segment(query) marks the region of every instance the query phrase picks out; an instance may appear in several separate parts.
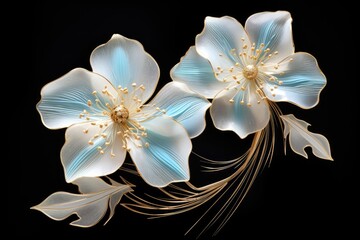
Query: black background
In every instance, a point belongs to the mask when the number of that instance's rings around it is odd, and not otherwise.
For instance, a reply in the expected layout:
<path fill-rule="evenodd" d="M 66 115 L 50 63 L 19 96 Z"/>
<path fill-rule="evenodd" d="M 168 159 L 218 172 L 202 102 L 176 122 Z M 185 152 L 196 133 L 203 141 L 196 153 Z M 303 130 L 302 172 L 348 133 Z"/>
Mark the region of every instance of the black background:
<path fill-rule="evenodd" d="M 169 71 L 180 59 L 194 42 L 196 34 L 202 32 L 205 16 L 220 17 L 226 15 L 232 16 L 243 24 L 251 14 L 262 11 L 288 10 L 292 15 L 295 50 L 308 52 L 315 56 L 328 81 L 320 97 L 320 102 L 314 109 L 304 110 L 286 103 L 279 104 L 284 113 L 292 113 L 299 118 L 311 123 L 309 130 L 325 135 L 330 141 L 334 162 L 318 159 L 308 150 L 309 160 L 288 150 L 286 157 L 283 152 L 281 132 L 277 131 L 275 156 L 269 168 L 265 168 L 256 181 L 243 203 L 225 227 L 214 239 L 245 239 L 263 237 L 273 238 L 318 237 L 322 239 L 338 235 L 345 239 L 355 233 L 355 222 L 358 217 L 358 209 L 355 205 L 354 194 L 359 189 L 355 185 L 355 168 L 354 164 L 358 132 L 355 117 L 360 111 L 356 102 L 359 77 L 358 69 L 352 66 L 352 58 L 360 55 L 352 27 L 350 7 L 344 2 L 318 7 L 306 1 L 269 1 L 260 4 L 253 1 L 237 3 L 228 2 L 207 3 L 205 8 L 195 8 L 180 2 L 158 8 L 150 8 L 107 3 L 62 5 L 52 4 L 37 4 L 28 21 L 31 40 L 28 46 L 31 50 L 27 60 L 32 69 L 25 80 L 26 92 L 25 108 L 26 122 L 19 125 L 21 135 L 18 140 L 22 146 L 8 157 L 15 165 L 11 172 L 17 176 L 9 178 L 8 185 L 9 191 L 7 212 L 12 236 L 48 238 L 56 236 L 72 239 L 98 238 L 133 239 L 194 239 L 200 228 L 186 236 L 183 235 L 210 205 L 204 206 L 194 211 L 173 217 L 151 220 L 118 206 L 114 218 L 103 227 L 104 219 L 97 225 L 87 229 L 77 228 L 69 225 L 75 215 L 63 221 L 54 221 L 39 212 L 29 209 L 52 193 L 60 190 L 75 192 L 76 187 L 65 182 L 59 154 L 64 141 L 65 130 L 52 131 L 43 126 L 35 107 L 40 98 L 40 89 L 47 83 L 61 76 L 77 66 L 91 70 L 88 58 L 95 47 L 108 41 L 114 32 L 140 41 L 147 52 L 155 58 L 161 69 L 161 75 L 157 90 L 170 81 Z M 193 151 L 212 159 L 228 159 L 238 156 L 250 140 L 240 140 L 233 132 L 222 132 L 215 129 L 207 113 L 208 125 L 204 134 L 193 140 Z M 199 159 L 193 155 L 190 159 L 192 180 L 200 185 L 214 176 L 201 174 Z M 211 237 L 211 230 L 201 237 L 206 240 Z M 116 181 L 122 171 L 112 175 Z M 141 191 L 142 183 L 138 179 Z"/>

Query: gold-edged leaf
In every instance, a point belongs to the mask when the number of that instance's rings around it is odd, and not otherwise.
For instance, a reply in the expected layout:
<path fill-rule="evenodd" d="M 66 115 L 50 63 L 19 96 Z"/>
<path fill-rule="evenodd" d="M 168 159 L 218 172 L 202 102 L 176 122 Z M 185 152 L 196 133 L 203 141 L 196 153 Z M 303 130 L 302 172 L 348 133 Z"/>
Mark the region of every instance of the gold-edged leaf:
<path fill-rule="evenodd" d="M 55 220 L 63 220 L 75 213 L 79 218 L 69 224 L 80 227 L 91 227 L 98 223 L 104 217 L 109 205 L 110 209 L 109 217 L 106 223 L 110 220 L 114 213 L 114 209 L 121 199 L 124 194 L 132 190 L 130 186 L 121 184 L 111 180 L 112 186 L 99 178 L 84 177 L 73 182 L 78 186 L 81 194 L 76 194 L 65 192 L 56 192 L 52 194 L 39 204 L 30 208 L 40 211 L 49 217 Z"/>
<path fill-rule="evenodd" d="M 310 124 L 302 120 L 298 119 L 292 114 L 282 115 L 280 116 L 283 121 L 284 125 L 284 138 L 286 139 L 289 134 L 289 143 L 291 148 L 294 152 L 307 158 L 308 158 L 305 148 L 309 146 L 312 150 L 313 154 L 318 157 L 323 159 L 332 160 L 331 154 L 330 145 L 326 137 L 320 134 L 310 132 L 307 128 Z"/>

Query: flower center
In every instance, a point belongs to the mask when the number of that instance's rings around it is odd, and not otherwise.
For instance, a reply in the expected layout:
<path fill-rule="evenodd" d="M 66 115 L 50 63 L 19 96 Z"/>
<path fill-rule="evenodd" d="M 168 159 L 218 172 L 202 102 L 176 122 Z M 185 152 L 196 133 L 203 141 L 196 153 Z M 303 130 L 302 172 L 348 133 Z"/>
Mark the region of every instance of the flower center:
<path fill-rule="evenodd" d="M 248 65 L 243 68 L 242 72 L 244 76 L 244 77 L 250 80 L 252 80 L 256 78 L 258 73 L 258 70 L 256 66 L 254 65 Z"/>
<path fill-rule="evenodd" d="M 129 117 L 129 113 L 128 109 L 123 106 L 124 105 L 120 105 L 115 107 L 111 110 L 111 120 L 112 118 L 113 122 L 120 123 L 124 123 Z"/>

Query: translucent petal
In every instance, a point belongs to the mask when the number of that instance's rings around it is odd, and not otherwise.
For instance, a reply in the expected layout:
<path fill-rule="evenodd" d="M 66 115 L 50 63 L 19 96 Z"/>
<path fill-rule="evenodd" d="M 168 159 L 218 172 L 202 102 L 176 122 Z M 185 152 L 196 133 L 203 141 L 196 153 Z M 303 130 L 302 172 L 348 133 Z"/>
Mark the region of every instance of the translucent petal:
<path fill-rule="evenodd" d="M 160 91 L 150 103 L 151 108 L 154 105 L 162 110 L 164 109 L 166 111 L 166 115 L 170 116 L 185 127 L 190 137 L 195 137 L 199 135 L 205 128 L 206 123 L 205 120 L 205 116 L 206 110 L 212 105 L 203 97 L 190 90 L 185 84 L 178 82 L 170 82 L 161 89 Z"/>
<path fill-rule="evenodd" d="M 65 173 L 66 182 L 71 182 L 81 177 L 92 177 L 108 175 L 116 171 L 123 163 L 127 152 L 122 147 L 122 139 L 116 134 L 118 125 L 110 123 L 106 128 L 103 124 L 100 129 L 100 122 L 95 126 L 89 123 L 85 123 L 83 124 L 77 124 L 68 128 L 66 132 L 66 141 L 61 151 L 61 158 Z"/>
<path fill-rule="evenodd" d="M 188 160 L 192 147 L 190 139 L 185 129 L 178 123 L 166 115 L 162 115 L 152 118 L 140 124 L 147 129 L 147 136 L 140 139 L 142 147 L 136 146 L 133 141 L 128 141 L 128 145 L 130 148 L 130 154 L 139 172 L 145 181 L 152 186 L 157 187 L 163 187 L 173 182 L 188 181 L 190 177 Z"/>
<path fill-rule="evenodd" d="M 249 17 L 246 22 L 245 28 L 249 36 L 251 42 L 256 44 L 254 48 L 261 49 L 260 44 L 263 43 L 264 45 L 263 49 L 269 48 L 270 52 L 267 54 L 272 54 L 272 57 L 267 61 L 272 62 L 277 62 L 294 53 L 294 45 L 292 35 L 292 29 L 291 25 L 292 19 L 290 13 L 286 11 L 278 11 L 276 12 L 263 12 L 257 13 Z"/>
<path fill-rule="evenodd" d="M 205 22 L 205 26 L 202 32 L 196 38 L 196 49 L 200 55 L 209 60 L 213 68 L 214 72 L 218 72 L 222 68 L 225 72 L 232 67 L 234 67 L 237 62 L 241 62 L 238 53 L 242 51 L 244 46 L 250 46 L 250 42 L 246 33 L 242 25 L 235 19 L 231 17 L 226 16 L 220 18 L 210 17 L 206 17 Z M 218 74 L 218 79 L 222 80 L 222 74 Z"/>
<path fill-rule="evenodd" d="M 210 111 L 215 127 L 221 130 L 232 130 L 242 138 L 244 138 L 248 135 L 263 129 L 268 124 L 270 116 L 269 107 L 266 100 L 260 100 L 259 96 L 255 92 L 255 86 L 250 86 L 243 91 L 238 89 L 233 88 L 229 90 L 224 90 L 214 98 Z M 233 99 L 232 103 L 229 101 Z M 244 103 L 240 102 L 244 101 Z"/>
<path fill-rule="evenodd" d="M 91 120 L 100 120 L 104 118 L 101 113 L 104 109 L 95 104 L 95 97 L 92 93 L 96 91 L 100 93 L 105 88 L 115 96 L 117 94 L 115 90 L 107 80 L 98 75 L 81 68 L 78 68 L 73 70 L 56 80 L 44 86 L 41 91 L 41 99 L 37 106 L 37 108 L 42 118 L 42 120 L 45 126 L 52 129 L 63 128 L 67 127 L 73 124 L 86 121 L 85 116 L 80 119 L 80 115 L 85 111 L 91 114 Z M 107 102 L 111 102 L 111 99 L 99 93 L 98 97 L 103 103 Z M 91 107 L 87 104 L 89 100 L 93 103 Z"/>
<path fill-rule="evenodd" d="M 209 61 L 199 55 L 196 50 L 194 46 L 192 46 L 178 64 L 173 67 L 171 71 L 171 76 L 174 81 L 185 83 L 192 90 L 199 93 L 207 98 L 212 98 L 223 89 L 225 88 L 224 83 L 216 79 L 215 75 Z"/>
<path fill-rule="evenodd" d="M 130 90 L 134 82 L 138 86 L 142 85 L 145 87 L 142 96 L 138 96 L 145 102 L 150 98 L 154 91 L 158 82 L 160 72 L 157 63 L 149 54 L 145 52 L 143 46 L 137 41 L 126 38 L 118 34 L 114 34 L 110 40 L 106 43 L 97 47 L 91 54 L 90 61 L 93 71 L 105 77 L 116 87 L 121 86 L 124 88 L 126 87 Z"/>
<path fill-rule="evenodd" d="M 282 62 L 274 75 L 280 81 L 281 85 L 276 82 L 265 81 L 264 88 L 263 90 L 267 97 L 272 101 L 285 101 L 290 102 L 302 108 L 308 109 L 314 107 L 319 101 L 319 97 L 321 90 L 326 86 L 326 78 L 319 68 L 316 59 L 308 53 L 295 53 L 282 61 Z M 278 87 L 274 90 L 274 86 Z M 272 87 L 273 91 L 270 91 Z"/>

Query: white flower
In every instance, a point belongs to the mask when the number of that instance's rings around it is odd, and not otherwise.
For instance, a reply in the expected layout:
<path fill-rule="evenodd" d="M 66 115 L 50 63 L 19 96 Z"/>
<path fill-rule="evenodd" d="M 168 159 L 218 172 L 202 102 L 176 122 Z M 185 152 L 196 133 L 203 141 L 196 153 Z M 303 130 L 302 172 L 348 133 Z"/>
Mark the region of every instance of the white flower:
<path fill-rule="evenodd" d="M 44 125 L 51 129 L 68 128 L 66 132 L 66 141 L 61 151 L 61 158 L 65 173 L 66 181 L 71 182 L 81 177 L 91 177 L 108 175 L 114 172 L 123 164 L 128 151 L 139 172 L 147 183 L 153 186 L 162 187 L 172 182 L 189 180 L 188 157 L 192 148 L 190 137 L 194 137 L 201 133 L 205 126 L 204 114 L 210 104 L 206 99 L 189 90 L 184 84 L 172 82 L 166 85 L 150 103 L 144 104 L 154 92 L 159 78 L 159 68 L 154 59 L 144 51 L 142 45 L 138 42 L 119 35 L 114 35 L 107 43 L 96 48 L 91 54 L 90 61 L 93 72 L 78 68 L 73 70 L 56 80 L 46 85 L 41 92 L 42 98 L 37 107 L 41 115 Z"/>
<path fill-rule="evenodd" d="M 306 109 L 313 107 L 318 103 L 320 93 L 326 83 L 326 79 L 320 70 L 314 57 L 307 53 L 294 53 L 291 25 L 291 15 L 285 11 L 276 12 L 263 12 L 255 14 L 249 17 L 244 28 L 236 19 L 227 16 L 219 18 L 211 17 L 206 17 L 204 30 L 196 38 L 196 46 L 190 48 L 188 52 L 172 70 L 171 74 L 174 81 L 186 83 L 191 89 L 213 100 L 210 110 L 211 116 L 216 127 L 222 130 L 231 130 L 237 133 L 243 139 L 249 134 L 262 130 L 268 124 L 270 116 L 269 104 L 268 100 L 276 102 L 281 101 L 289 102 Z"/>

